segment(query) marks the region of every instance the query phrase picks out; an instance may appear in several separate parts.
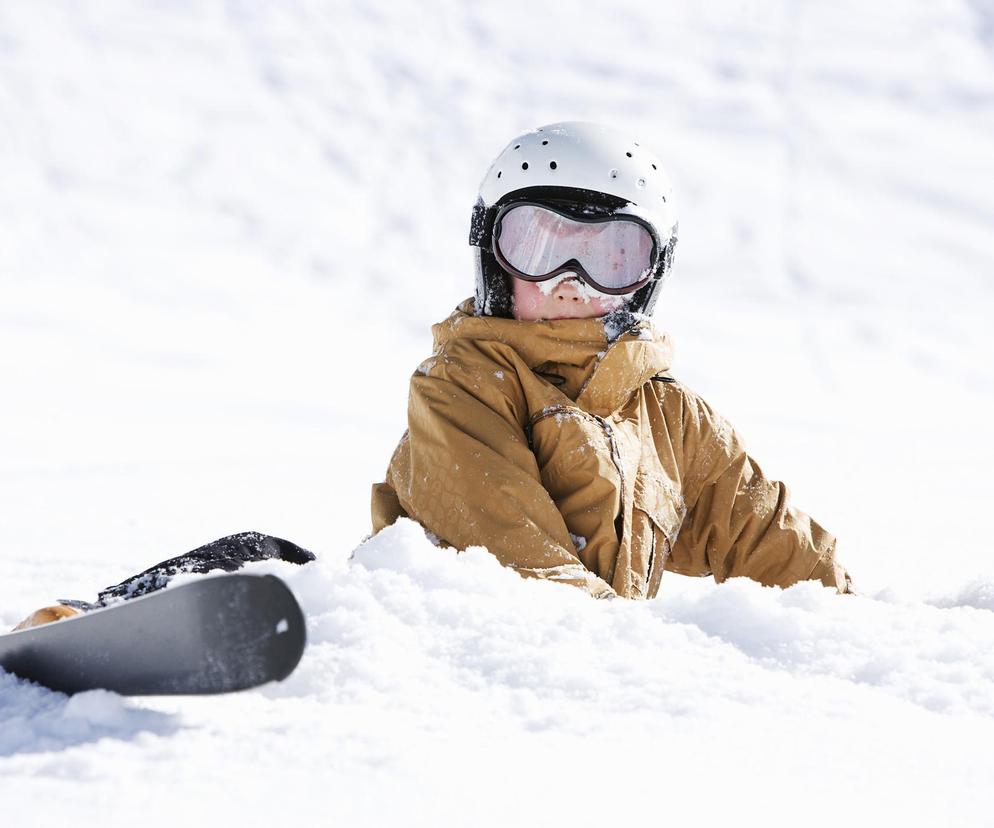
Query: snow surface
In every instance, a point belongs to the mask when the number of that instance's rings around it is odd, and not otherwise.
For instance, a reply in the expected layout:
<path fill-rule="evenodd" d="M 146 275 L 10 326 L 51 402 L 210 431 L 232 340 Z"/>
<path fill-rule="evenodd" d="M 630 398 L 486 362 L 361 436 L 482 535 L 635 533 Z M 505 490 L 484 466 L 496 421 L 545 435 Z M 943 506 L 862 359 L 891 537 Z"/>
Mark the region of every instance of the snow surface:
<path fill-rule="evenodd" d="M 53 598 L 82 598 L 158 561 L 228 533 L 252 529 L 290 538 L 320 555 L 304 569 L 269 561 L 251 568 L 285 576 L 306 608 L 311 644 L 298 670 L 283 684 L 216 699 L 124 699 L 104 691 L 67 698 L 0 673 L 0 822 L 15 827 L 71 821 L 173 826 L 180 820 L 264 825 L 302 819 L 341 825 L 600 825 L 666 820 L 711 824 L 990 825 L 994 815 L 994 557 L 989 536 L 994 400 L 994 244 L 994 5 L 988 0 L 911 0 L 888 3 L 708 2 L 577 4 L 530 2 L 87 2 L 11 0 L 0 5 L 0 447 L 0 625 L 8 627 Z M 655 318 L 678 346 L 673 371 L 737 426 L 768 474 L 789 481 L 796 502 L 839 536 L 839 553 L 864 595 L 841 598 L 808 583 L 785 591 L 667 575 L 655 602 L 594 602 L 567 586 L 523 581 L 480 550 L 438 550 L 413 523 L 401 522 L 351 553 L 368 531 L 368 485 L 380 479 L 404 424 L 408 376 L 430 351 L 430 327 L 473 290 L 468 217 L 482 173 L 511 135 L 566 118 L 602 121 L 631 129 L 666 161 L 681 203 L 680 246 Z"/>

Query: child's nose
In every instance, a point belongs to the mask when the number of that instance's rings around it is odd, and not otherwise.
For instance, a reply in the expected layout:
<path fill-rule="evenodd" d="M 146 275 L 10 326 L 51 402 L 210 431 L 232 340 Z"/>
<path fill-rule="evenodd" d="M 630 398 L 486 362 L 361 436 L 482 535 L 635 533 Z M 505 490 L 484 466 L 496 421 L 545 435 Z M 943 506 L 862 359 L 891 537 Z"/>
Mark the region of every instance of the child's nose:
<path fill-rule="evenodd" d="M 560 282 L 557 288 L 555 296 L 558 301 L 564 301 L 569 300 L 575 303 L 580 301 L 579 284 L 579 275 L 568 271 L 564 280 Z"/>

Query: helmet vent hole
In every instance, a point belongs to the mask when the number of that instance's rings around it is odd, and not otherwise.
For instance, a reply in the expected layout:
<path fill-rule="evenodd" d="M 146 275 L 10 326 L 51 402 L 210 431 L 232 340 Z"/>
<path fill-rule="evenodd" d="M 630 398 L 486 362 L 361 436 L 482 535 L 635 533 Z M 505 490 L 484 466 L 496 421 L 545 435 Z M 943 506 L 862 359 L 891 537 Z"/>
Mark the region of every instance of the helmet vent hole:
<path fill-rule="evenodd" d="M 551 161 L 549 165 L 551 170 L 555 170 L 557 167 L 557 162 L 555 161 Z"/>
<path fill-rule="evenodd" d="M 664 194 L 661 198 L 664 203 L 666 202 L 666 197 Z"/>
<path fill-rule="evenodd" d="M 657 168 L 656 164 L 652 163 L 651 165 L 654 170 L 657 170 Z"/>
<path fill-rule="evenodd" d="M 618 176 L 618 170 L 616 169 L 612 169 L 609 173 L 609 177 L 612 179 L 616 179 Z"/>
<path fill-rule="evenodd" d="M 626 156 L 629 158 L 633 157 L 632 156 L 632 153 L 630 152 L 626 152 Z"/>
<path fill-rule="evenodd" d="M 514 150 L 518 150 L 519 149 L 521 145 L 520 144 L 516 144 L 518 145 L 515 145 Z"/>
<path fill-rule="evenodd" d="M 503 171 L 498 171 L 497 178 L 501 178 L 502 172 Z"/>
<path fill-rule="evenodd" d="M 546 139 L 541 142 L 543 146 L 548 145 L 549 141 Z"/>
<path fill-rule="evenodd" d="M 638 141 L 635 141 L 633 142 L 635 146 L 640 146 Z"/>
<path fill-rule="evenodd" d="M 522 170 L 527 170 L 529 165 L 528 166 L 528 162 L 523 162 L 521 166 Z"/>

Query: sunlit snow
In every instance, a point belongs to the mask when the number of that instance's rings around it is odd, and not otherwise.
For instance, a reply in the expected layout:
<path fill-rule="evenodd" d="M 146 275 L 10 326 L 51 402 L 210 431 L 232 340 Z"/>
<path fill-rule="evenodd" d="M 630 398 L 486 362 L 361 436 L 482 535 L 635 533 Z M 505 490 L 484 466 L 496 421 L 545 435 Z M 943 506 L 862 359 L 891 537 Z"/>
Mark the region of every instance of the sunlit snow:
<path fill-rule="evenodd" d="M 762 2 L 564 4 L 496 3 L 167 2 L 150 4 L 15 0 L 0 6 L 0 627 L 57 598 L 85 598 L 156 562 L 236 531 L 257 530 L 288 538 L 319 555 L 305 568 L 267 561 L 249 570 L 281 574 L 304 604 L 311 645 L 286 682 L 220 698 L 124 698 L 100 691 L 69 698 L 0 673 L 0 821 L 11 826 L 73 824 L 400 825 L 990 825 L 994 806 L 994 558 L 989 533 L 994 405 L 994 243 L 994 6 L 985 0 L 810 4 Z M 469 214 L 485 169 L 511 136 L 540 124 L 575 118 L 628 128 L 665 161 L 680 203 L 680 244 L 654 319 L 676 342 L 672 374 L 700 393 L 741 433 L 766 474 L 789 483 L 794 501 L 839 537 L 839 556 L 863 594 L 839 597 L 813 583 L 780 590 L 667 575 L 654 602 L 596 602 L 568 586 L 522 580 L 478 547 L 456 555 L 404 520 L 367 542 L 369 496 L 405 427 L 408 378 L 431 352 L 431 327 L 473 291 Z"/>

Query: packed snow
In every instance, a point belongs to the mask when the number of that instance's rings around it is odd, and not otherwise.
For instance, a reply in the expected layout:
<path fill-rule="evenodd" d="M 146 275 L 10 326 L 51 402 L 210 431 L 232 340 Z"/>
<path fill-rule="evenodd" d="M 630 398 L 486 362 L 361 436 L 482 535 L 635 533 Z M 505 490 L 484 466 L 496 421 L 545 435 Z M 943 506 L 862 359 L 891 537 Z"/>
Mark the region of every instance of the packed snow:
<path fill-rule="evenodd" d="M 0 6 L 0 435 L 0 628 L 59 598 L 93 599 L 99 589 L 222 535 L 253 529 L 288 538 L 318 554 L 315 564 L 256 563 L 247 569 L 283 576 L 305 607 L 310 644 L 297 671 L 282 683 L 217 698 L 125 698 L 100 690 L 69 698 L 0 672 L 0 820 L 4 825 L 187 824 L 498 825 L 712 824 L 988 826 L 994 818 L 994 557 L 988 532 L 994 447 L 986 432 L 994 414 L 994 243 L 994 6 L 987 0 L 804 4 L 783 0 L 590 4 L 523 3 L 124 2 L 12 0 Z M 785 590 L 668 575 L 653 602 L 595 602 L 571 587 L 520 579 L 480 547 L 454 553 L 405 520 L 369 540 L 368 500 L 405 426 L 408 378 L 431 351 L 430 327 L 473 291 L 468 219 L 482 173 L 511 136 L 529 127 L 575 118 L 627 127 L 666 161 L 682 210 L 674 270 L 654 317 L 677 345 L 673 371 L 735 425 L 768 475 L 788 482 L 796 503 L 831 530 L 861 595 L 840 597 L 810 582 Z"/>

